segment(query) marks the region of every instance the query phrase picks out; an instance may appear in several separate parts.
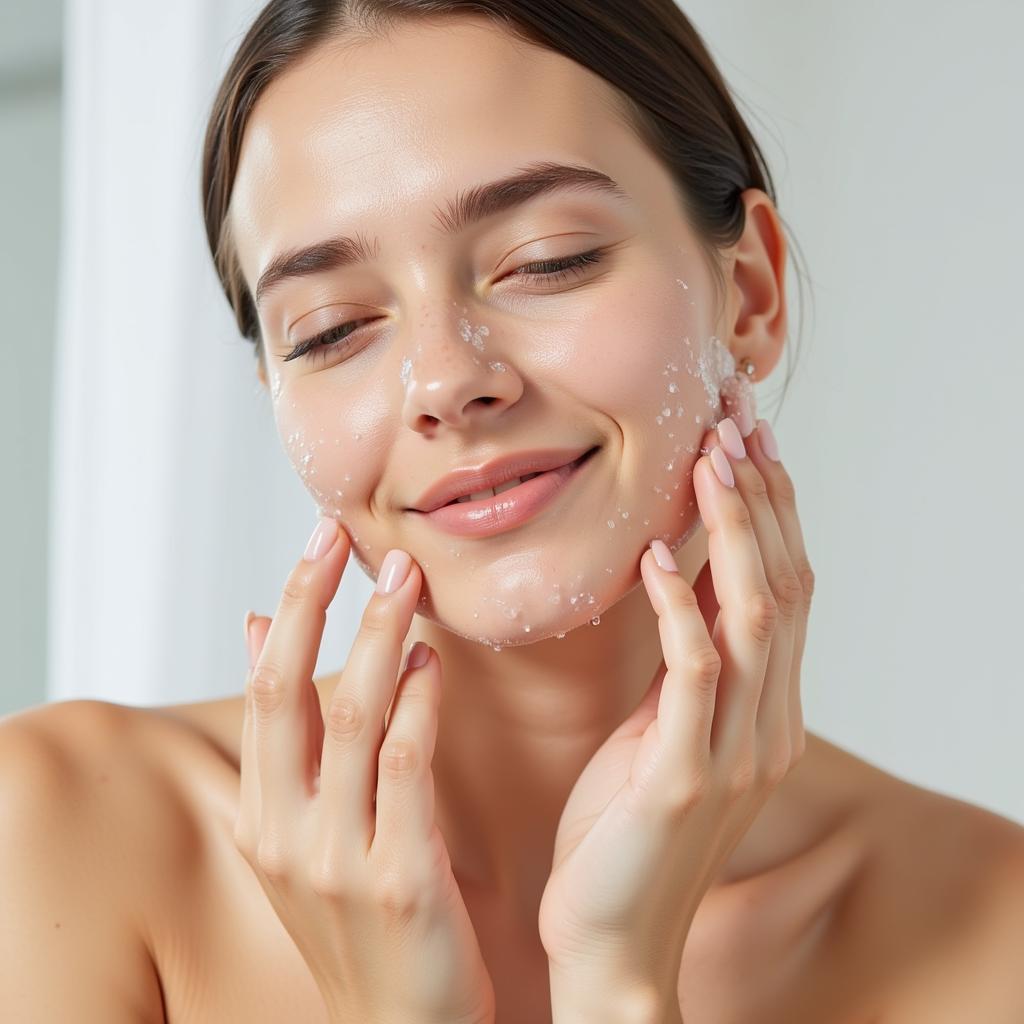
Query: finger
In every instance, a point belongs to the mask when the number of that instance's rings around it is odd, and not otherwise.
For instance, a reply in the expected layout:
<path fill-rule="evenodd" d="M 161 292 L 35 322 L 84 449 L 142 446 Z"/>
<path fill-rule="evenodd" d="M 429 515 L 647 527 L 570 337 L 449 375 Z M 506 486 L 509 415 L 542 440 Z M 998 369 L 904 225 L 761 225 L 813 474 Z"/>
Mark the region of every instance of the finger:
<path fill-rule="evenodd" d="M 802 601 L 802 588 L 793 566 L 764 477 L 749 456 L 747 446 L 732 418 L 726 418 L 718 426 L 719 441 L 729 454 L 737 489 L 746 503 L 767 579 L 776 603 L 778 612 L 758 704 L 754 709 L 755 719 L 753 726 L 771 746 L 767 756 L 773 757 L 780 752 L 788 758 L 788 724 L 788 693 L 796 623 Z"/>
<path fill-rule="evenodd" d="M 346 851 L 356 842 L 364 855 L 369 851 L 375 826 L 374 800 L 378 782 L 378 760 L 384 733 L 385 713 L 395 694 L 404 638 L 408 633 L 422 583 L 422 571 L 406 552 L 394 548 L 385 559 L 378 574 L 378 584 L 365 609 L 345 667 L 327 705 L 319 790 L 324 814 L 319 824 L 325 849 L 332 852 L 340 843 Z M 396 587 L 389 595 L 382 592 L 388 580 Z"/>
<path fill-rule="evenodd" d="M 244 695 L 244 704 L 240 751 L 240 796 L 234 832 L 235 842 L 239 849 L 254 857 L 256 853 L 260 827 L 260 796 L 254 732 L 251 720 L 251 693 L 249 684 L 253 667 L 263 646 L 270 621 L 267 617 L 259 617 L 249 610 L 245 622 L 245 635 L 249 664 Z"/>
<path fill-rule="evenodd" d="M 290 573 L 251 678 L 250 684 L 261 801 L 262 832 L 283 836 L 313 791 L 310 748 L 317 736 L 310 734 L 310 701 L 319 709 L 319 697 L 312 680 L 323 633 L 327 609 L 336 592 L 350 549 L 347 535 L 332 518 L 323 517 L 313 537 L 327 538 L 315 552 L 307 547 L 307 554 L 319 556 L 314 559 L 303 557 Z"/>
<path fill-rule="evenodd" d="M 387 856 L 395 856 L 395 864 L 414 865 L 422 858 L 434 825 L 434 783 L 431 764 L 436 742 L 440 693 L 440 661 L 427 645 L 417 643 L 410 652 L 409 665 L 399 681 L 388 726 L 379 754 L 376 802 L 376 825 L 372 845 L 378 855 L 390 850 Z M 414 664 L 413 654 L 425 655 L 427 661 Z"/>
<path fill-rule="evenodd" d="M 660 760 L 670 775 L 683 768 L 700 771 L 709 764 L 711 753 L 711 733 L 721 661 L 710 636 L 695 593 L 678 571 L 671 568 L 674 563 L 670 554 L 660 564 L 653 549 L 650 545 L 641 558 L 641 574 L 657 616 L 664 663 L 664 670 L 657 711 L 659 736 L 674 755 Z M 666 777 L 665 784 L 679 781 Z M 663 546 L 662 556 L 667 553 L 667 546 Z"/>
<path fill-rule="evenodd" d="M 753 443 L 747 443 L 750 456 L 763 476 L 792 563 L 801 585 L 802 601 L 796 620 L 792 658 L 792 668 L 788 683 L 788 705 L 790 736 L 794 743 L 803 737 L 803 718 L 800 688 L 800 671 L 806 636 L 807 625 L 814 588 L 814 575 L 808 556 L 796 506 L 795 487 L 782 462 L 770 456 L 778 456 L 777 442 L 767 421 L 759 419 L 757 428 L 751 436 Z"/>
<path fill-rule="evenodd" d="M 722 669 L 718 684 L 715 719 L 712 725 L 711 750 L 724 749 L 727 757 L 739 751 L 738 743 L 748 744 L 746 748 L 752 755 L 756 714 L 777 616 L 776 603 L 767 579 L 750 509 L 736 485 L 731 458 L 721 444 L 712 447 L 710 456 L 702 456 L 694 466 L 693 477 L 697 500 L 707 532 L 712 579 L 720 612 L 711 638 L 722 659 Z M 730 483 L 723 482 L 715 466 Z"/>

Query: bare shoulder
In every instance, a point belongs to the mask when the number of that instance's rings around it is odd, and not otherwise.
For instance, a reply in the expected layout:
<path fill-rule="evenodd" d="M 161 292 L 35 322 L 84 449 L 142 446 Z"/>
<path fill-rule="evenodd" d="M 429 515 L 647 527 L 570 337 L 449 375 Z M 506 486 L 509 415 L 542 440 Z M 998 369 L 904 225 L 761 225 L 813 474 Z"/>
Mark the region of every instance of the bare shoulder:
<path fill-rule="evenodd" d="M 847 910 L 851 920 L 859 920 L 858 933 L 870 936 L 870 956 L 885 1009 L 879 1024 L 955 1024 L 967 1020 L 983 1020 L 990 1024 L 1018 1024 L 1024 1020 L 1024 973 L 1020 969 L 1020 951 L 1024 946 L 1024 829 L 1018 823 L 982 807 L 902 780 L 873 768 L 864 809 L 866 852 L 854 902 Z"/>
<path fill-rule="evenodd" d="M 133 740 L 134 709 L 99 701 L 73 700 L 34 708 L 0 718 L 0 870 L 4 878 L 4 928 L 0 930 L 0 1001 L 18 1020 L 164 1021 L 162 992 L 145 931 L 146 857 L 162 836 L 144 831 L 157 815 L 145 807 L 152 804 L 154 774 Z"/>

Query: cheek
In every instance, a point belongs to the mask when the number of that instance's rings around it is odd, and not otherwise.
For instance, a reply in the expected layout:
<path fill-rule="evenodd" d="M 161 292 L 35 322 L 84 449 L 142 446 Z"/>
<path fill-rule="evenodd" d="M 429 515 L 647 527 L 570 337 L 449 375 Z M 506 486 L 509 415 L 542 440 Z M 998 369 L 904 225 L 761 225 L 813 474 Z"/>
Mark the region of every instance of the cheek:
<path fill-rule="evenodd" d="M 350 513 L 365 507 L 386 458 L 389 441 L 387 399 L 383 394 L 372 389 L 355 396 L 348 389 L 344 392 L 324 386 L 324 374 L 311 374 L 283 382 L 280 377 L 273 385 L 275 420 L 279 438 L 286 455 L 306 489 L 316 502 L 318 513 L 331 515 L 346 523 L 351 519 Z M 363 542 L 360 547 L 367 552 L 372 548 Z"/>
<path fill-rule="evenodd" d="M 551 339 L 552 348 L 559 343 L 558 369 L 574 404 L 581 404 L 603 415 L 621 429 L 625 468 L 637 468 L 670 452 L 684 455 L 692 466 L 699 454 L 697 446 L 703 433 L 720 415 L 720 383 L 736 369 L 729 351 L 713 334 L 713 325 L 703 305 L 689 298 L 690 293 L 681 280 L 668 290 L 636 298 L 636 293 L 608 299 L 570 331 L 561 333 L 562 342 Z"/>

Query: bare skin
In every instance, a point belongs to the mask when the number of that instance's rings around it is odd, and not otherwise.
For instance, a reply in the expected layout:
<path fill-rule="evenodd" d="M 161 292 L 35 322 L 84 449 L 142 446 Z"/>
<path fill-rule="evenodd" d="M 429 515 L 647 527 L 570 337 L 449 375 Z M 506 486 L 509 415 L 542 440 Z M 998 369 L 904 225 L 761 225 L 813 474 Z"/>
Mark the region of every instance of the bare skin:
<path fill-rule="evenodd" d="M 264 308 L 268 347 L 278 369 L 290 344 L 283 329 L 305 318 L 304 337 L 331 302 L 344 307 L 332 322 L 393 312 L 396 324 L 420 342 L 407 390 L 397 388 L 404 346 L 371 343 L 339 373 L 291 362 L 280 373 L 277 413 L 282 434 L 348 416 L 347 431 L 379 431 L 353 464 L 344 519 L 368 546 L 367 565 L 397 545 L 422 558 L 431 541 L 396 512 L 446 467 L 463 431 L 498 438 L 497 416 L 542 412 L 545 426 L 579 425 L 577 440 L 603 440 L 622 481 L 650 483 L 642 428 L 626 398 L 601 378 L 585 381 L 578 360 L 548 361 L 536 340 L 576 339 L 598 350 L 597 366 L 613 361 L 636 309 L 648 310 L 652 346 L 675 285 L 663 272 L 670 255 L 696 250 L 664 170 L 593 93 L 600 85 L 570 62 L 516 49 L 494 31 L 451 29 L 425 46 L 412 35 L 345 54 L 345 74 L 324 74 L 331 61 L 298 70 L 254 114 L 259 143 L 243 158 L 234 228 L 249 285 L 282 245 L 318 239 L 329 212 L 385 238 L 379 273 L 317 277 L 274 292 Z M 1022 829 L 996 815 L 904 783 L 808 732 L 806 751 L 758 816 L 699 907 L 683 953 L 678 993 L 686 1024 L 853 1024 L 979 1020 L 1011 1024 L 1012 952 L 1021 945 Z M 326 1019 L 310 973 L 231 838 L 238 802 L 242 696 L 147 710 L 84 701 L 35 710 L 3 724 L 0 775 L 21 785 L 6 833 L 21 836 L 18 879 L 46 879 L 50 902 L 15 917 L 37 927 L 18 948 L 47 949 L 49 962 L 69 965 L 45 983 L 72 986 L 118 964 L 117 980 L 103 989 L 146 1020 L 247 1022 Z M 660 655 L 654 616 L 640 588 L 612 594 L 600 627 L 494 655 L 424 616 L 407 639 L 426 639 L 442 657 L 445 693 L 435 761 L 438 821 L 495 985 L 501 1022 L 548 1022 L 548 964 L 535 932 L 537 907 L 561 803 L 596 745 L 633 707 Z M 508 372 L 486 379 L 445 319 L 450 282 L 465 276 L 467 251 L 431 241 L 430 201 L 531 158 L 568 158 L 607 167 L 638 201 L 632 207 L 541 205 L 509 227 L 474 236 L 474 256 L 489 268 L 516 244 L 580 234 L 617 248 L 616 264 L 547 308 L 461 292 L 459 302 L 489 302 L 490 344 L 508 343 Z M 772 205 L 751 190 L 747 230 L 724 261 L 729 285 L 720 319 L 697 323 L 768 374 L 780 359 L 786 328 L 781 235 Z M 456 574 L 432 575 L 433 608 L 464 628 L 476 603 Z M 707 559 L 707 539 L 698 534 L 675 554 L 690 582 Z M 520 417 L 496 447 L 501 452 L 528 440 Z M 711 292 L 696 260 L 687 276 L 703 304 Z M 324 708 L 339 678 L 336 674 L 316 681 Z M 319 481 L 350 467 L 321 460 Z M 450 445 L 422 462 L 426 438 Z M 626 544 L 594 564 L 633 557 Z M 504 400 L 485 409 L 472 401 L 482 394 Z M 554 256 L 535 249 L 511 263 Z"/>
<path fill-rule="evenodd" d="M 730 860 L 727 876 L 704 898 L 683 953 L 679 991 L 685 1024 L 902 1024 L 948 1024 L 971 1018 L 1010 1024 L 1021 924 L 1024 830 L 1004 817 L 901 781 L 808 731 L 805 755 L 774 793 Z M 101 965 L 118 965 L 107 989 L 145 1021 L 278 1023 L 282 1020 L 327 1021 L 320 996 L 308 969 L 231 839 L 238 799 L 241 697 L 147 709 L 79 700 L 31 710 L 3 722 L 5 749 L 27 779 L 60 778 L 59 791 L 34 784 L 35 797 L 58 807 L 45 832 L 46 850 L 90 848 L 88 890 L 100 916 L 76 921 L 77 899 L 61 896 L 37 936 L 53 957 L 95 975 Z M 496 910 L 493 899 L 465 885 L 465 898 L 496 986 L 500 1020 L 543 1024 L 551 1019 L 544 951 L 515 918 Z M 46 984 L 74 984 L 74 974 L 64 966 Z M 316 679 L 323 703 L 339 676 Z"/>

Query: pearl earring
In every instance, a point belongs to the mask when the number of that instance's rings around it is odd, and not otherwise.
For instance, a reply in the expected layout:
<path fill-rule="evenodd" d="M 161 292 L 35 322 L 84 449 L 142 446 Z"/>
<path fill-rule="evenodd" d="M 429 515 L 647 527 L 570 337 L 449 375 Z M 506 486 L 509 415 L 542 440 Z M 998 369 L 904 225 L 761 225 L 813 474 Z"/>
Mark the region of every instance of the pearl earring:
<path fill-rule="evenodd" d="M 738 372 L 744 372 L 748 377 L 752 377 L 755 372 L 755 368 L 753 362 L 747 357 L 745 357 L 739 361 Z"/>

